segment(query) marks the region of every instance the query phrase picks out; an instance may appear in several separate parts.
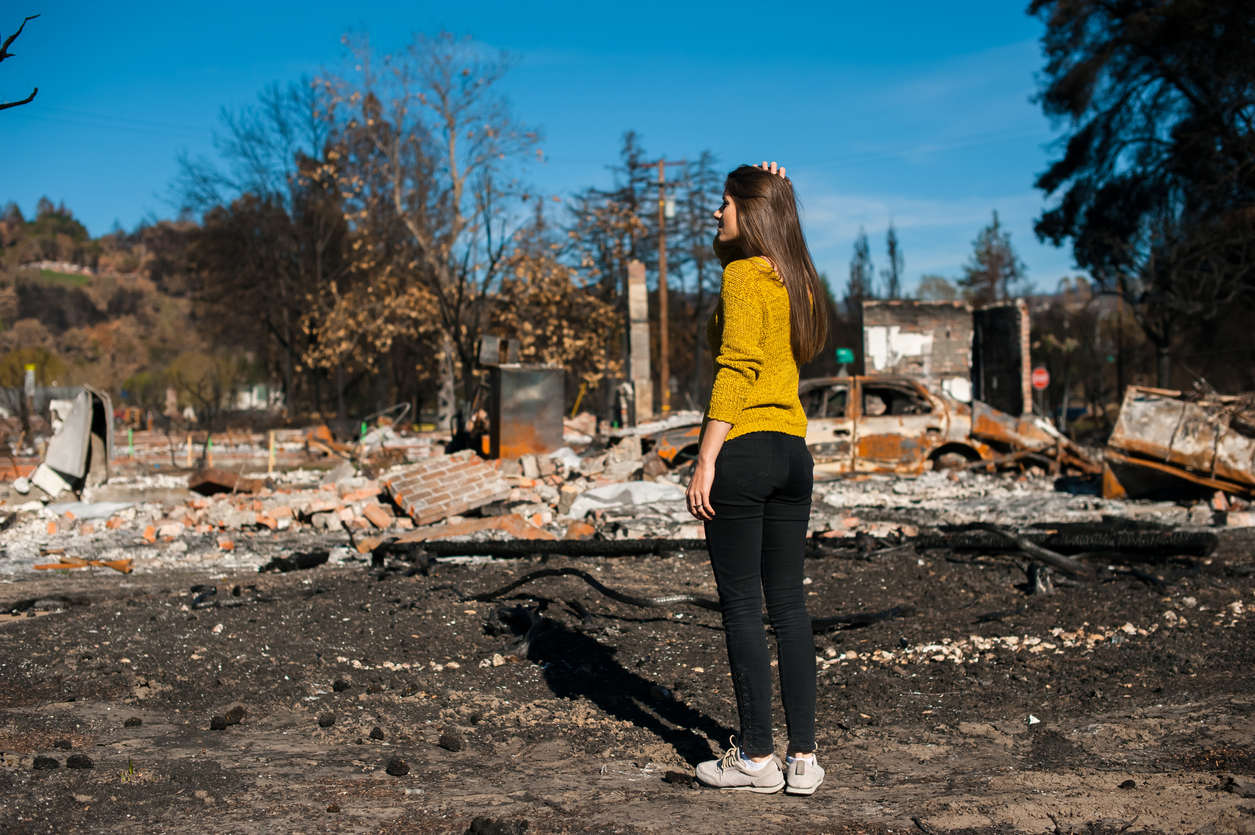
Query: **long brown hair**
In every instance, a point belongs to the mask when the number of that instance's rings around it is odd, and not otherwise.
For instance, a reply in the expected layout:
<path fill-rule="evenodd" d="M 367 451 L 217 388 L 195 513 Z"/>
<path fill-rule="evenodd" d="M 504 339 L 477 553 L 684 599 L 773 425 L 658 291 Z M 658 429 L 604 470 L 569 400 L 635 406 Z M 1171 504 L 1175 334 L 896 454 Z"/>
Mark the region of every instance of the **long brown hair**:
<path fill-rule="evenodd" d="M 760 168 L 742 164 L 727 175 L 725 191 L 735 202 L 739 232 L 743 248 L 772 260 L 788 293 L 790 304 L 790 332 L 793 357 L 799 365 L 809 360 L 821 350 L 826 342 L 828 326 L 826 296 L 803 235 L 799 217 L 797 197 L 790 181 Z"/>

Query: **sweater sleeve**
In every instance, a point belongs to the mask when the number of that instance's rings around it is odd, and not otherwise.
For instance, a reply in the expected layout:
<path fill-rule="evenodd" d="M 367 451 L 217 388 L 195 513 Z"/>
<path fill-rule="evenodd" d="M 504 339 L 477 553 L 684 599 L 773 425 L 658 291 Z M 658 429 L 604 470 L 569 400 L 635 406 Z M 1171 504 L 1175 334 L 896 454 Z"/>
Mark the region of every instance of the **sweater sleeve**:
<path fill-rule="evenodd" d="M 725 268 L 720 295 L 720 305 L 722 320 L 722 337 L 715 363 L 715 374 L 707 416 L 711 419 L 736 424 L 752 387 L 761 375 L 766 359 L 762 346 L 763 312 L 750 285 L 752 267 L 747 262 L 739 261 Z"/>
<path fill-rule="evenodd" d="M 716 256 L 720 261 L 722 267 L 726 268 L 731 262 L 745 258 L 744 254 L 739 246 L 721 242 L 716 234 L 713 243 L 713 249 Z"/>

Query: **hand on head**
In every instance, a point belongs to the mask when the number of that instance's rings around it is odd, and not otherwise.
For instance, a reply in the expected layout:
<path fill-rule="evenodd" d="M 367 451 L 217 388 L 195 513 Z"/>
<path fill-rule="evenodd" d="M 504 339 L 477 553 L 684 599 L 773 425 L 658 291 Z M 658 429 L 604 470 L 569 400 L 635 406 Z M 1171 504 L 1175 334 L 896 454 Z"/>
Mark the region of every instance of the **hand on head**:
<path fill-rule="evenodd" d="M 767 161 L 763 161 L 760 165 L 753 167 L 757 167 L 776 175 L 787 180 L 786 174 L 786 170 L 784 166 L 778 166 L 775 161 L 770 162 L 770 165 Z"/>

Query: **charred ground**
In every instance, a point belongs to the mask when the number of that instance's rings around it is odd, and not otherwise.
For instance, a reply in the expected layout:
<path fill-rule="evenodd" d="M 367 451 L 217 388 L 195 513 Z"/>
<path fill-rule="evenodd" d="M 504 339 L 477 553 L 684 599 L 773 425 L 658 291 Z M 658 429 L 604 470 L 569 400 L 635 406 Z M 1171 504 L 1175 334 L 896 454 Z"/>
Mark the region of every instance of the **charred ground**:
<path fill-rule="evenodd" d="M 3 831 L 204 831 L 465 832 L 476 816 L 529 823 L 531 832 L 722 832 L 730 816 L 755 820 L 760 831 L 1074 831 L 1255 832 L 1255 801 L 1241 797 L 1242 777 L 1255 775 L 1253 593 L 1250 535 L 1224 532 L 1220 551 L 1155 587 L 1132 577 L 1027 596 L 1022 562 L 1004 557 L 901 551 L 881 557 L 808 559 L 812 615 L 877 610 L 906 602 L 916 608 L 908 617 L 819 635 L 821 755 L 830 777 L 814 798 L 730 796 L 693 788 L 677 775 L 726 744 L 736 720 L 717 614 L 689 606 L 644 611 L 606 599 L 575 578 L 546 578 L 489 604 L 467 602 L 540 566 L 527 561 L 435 565 L 428 575 L 351 563 L 277 575 L 185 573 L 40 577 L 8 585 L 0 627 L 0 737 Z M 704 553 L 661 557 L 549 561 L 583 568 L 611 587 L 645 594 L 680 591 L 714 594 Z M 247 711 L 241 723 L 210 731 L 211 721 L 237 705 Z M 92 769 L 67 768 L 71 753 L 91 757 Z M 410 767 L 401 778 L 384 772 L 395 757 Z M 60 768 L 35 769 L 36 756 L 56 758 Z M 1239 791 L 1221 790 L 1232 775 Z"/>

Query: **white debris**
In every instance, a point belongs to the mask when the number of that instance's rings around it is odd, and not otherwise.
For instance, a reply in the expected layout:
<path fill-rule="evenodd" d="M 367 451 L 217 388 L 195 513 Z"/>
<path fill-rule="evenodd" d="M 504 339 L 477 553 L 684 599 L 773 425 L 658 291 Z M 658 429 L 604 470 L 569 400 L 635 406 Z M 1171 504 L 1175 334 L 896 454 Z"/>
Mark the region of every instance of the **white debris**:
<path fill-rule="evenodd" d="M 1182 524 L 1188 522 L 1188 510 L 1175 504 L 1120 501 L 1104 499 L 1099 496 L 1055 491 L 1053 477 L 1014 479 L 1001 475 L 968 472 L 956 478 L 938 470 L 914 478 L 883 475 L 862 476 L 862 480 L 845 479 L 817 484 L 815 494 L 825 505 L 835 508 L 877 508 L 906 511 L 922 511 L 932 518 L 932 524 L 966 524 L 974 522 L 991 522 L 1015 526 L 1026 526 L 1045 520 L 1064 522 L 1101 522 L 1105 516 L 1151 518 L 1170 523 Z"/>
<path fill-rule="evenodd" d="M 128 502 L 67 502 L 50 504 L 45 507 L 58 517 L 70 512 L 73 519 L 81 520 L 109 518 L 120 511 L 132 507 L 134 503 Z"/>
<path fill-rule="evenodd" d="M 641 505 L 657 502 L 682 500 L 685 495 L 685 489 L 673 483 L 641 482 L 624 482 L 607 485 L 583 492 L 572 504 L 569 514 L 572 518 L 581 519 L 592 509 L 614 507 L 626 505 Z"/>
<path fill-rule="evenodd" d="M 581 459 L 579 455 L 573 451 L 571 447 L 564 446 L 554 452 L 549 454 L 549 457 L 569 471 L 578 471 Z"/>
<path fill-rule="evenodd" d="M 70 486 L 56 471 L 44 464 L 40 464 L 30 476 L 30 481 L 34 486 L 38 487 L 50 496 L 54 498 L 70 490 Z"/>

